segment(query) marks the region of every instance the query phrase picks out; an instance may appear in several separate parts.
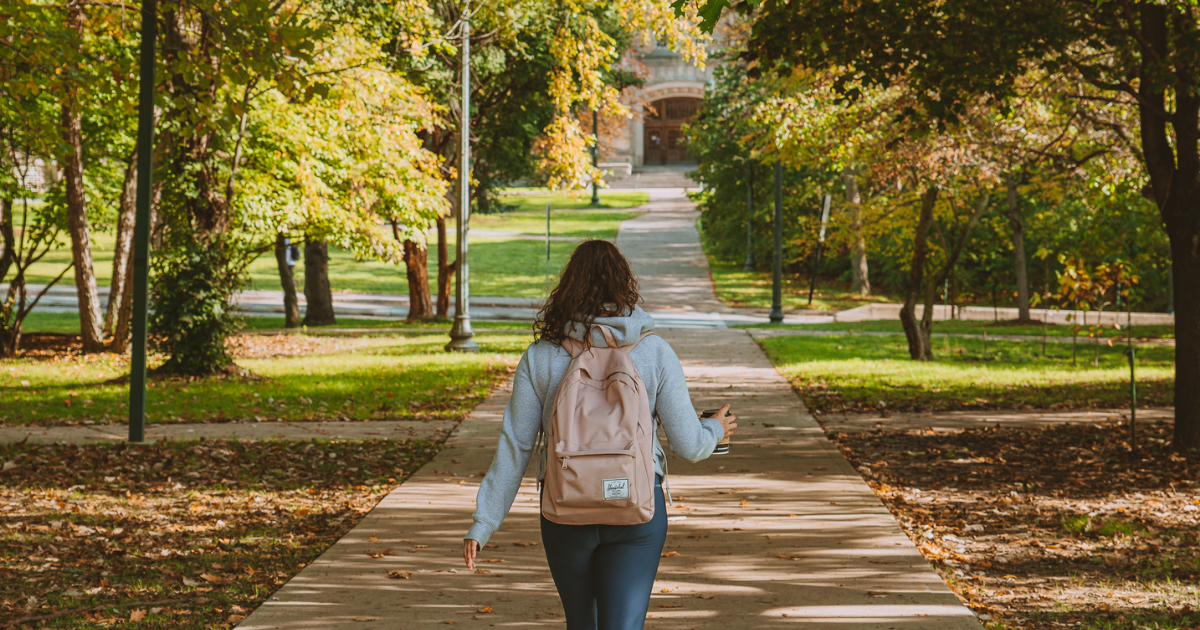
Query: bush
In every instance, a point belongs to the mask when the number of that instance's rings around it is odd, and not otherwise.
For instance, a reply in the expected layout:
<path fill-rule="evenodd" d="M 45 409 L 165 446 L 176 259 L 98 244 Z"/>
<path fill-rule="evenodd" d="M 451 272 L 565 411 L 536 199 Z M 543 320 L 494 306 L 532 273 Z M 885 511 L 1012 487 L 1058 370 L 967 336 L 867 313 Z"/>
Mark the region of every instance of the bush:
<path fill-rule="evenodd" d="M 226 350 L 225 339 L 240 327 L 241 320 L 232 313 L 230 301 L 241 282 L 241 271 L 231 260 L 227 247 L 221 241 L 190 243 L 156 257 L 152 264 L 151 301 L 152 310 L 149 320 L 149 329 L 154 349 L 171 356 L 158 370 L 162 373 L 186 375 L 208 375 L 232 371 L 233 362 Z"/>

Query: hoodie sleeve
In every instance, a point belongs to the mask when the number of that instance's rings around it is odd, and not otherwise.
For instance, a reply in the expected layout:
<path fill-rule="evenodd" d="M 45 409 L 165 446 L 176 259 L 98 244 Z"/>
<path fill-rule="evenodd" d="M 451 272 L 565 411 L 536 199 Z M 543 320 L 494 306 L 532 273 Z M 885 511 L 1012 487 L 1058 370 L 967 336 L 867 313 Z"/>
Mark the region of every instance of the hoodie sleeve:
<path fill-rule="evenodd" d="M 666 432 L 670 449 L 676 455 L 690 462 L 697 462 L 710 456 L 719 440 L 724 436 L 724 429 L 720 422 L 712 418 L 700 419 L 692 405 L 681 363 L 669 344 L 662 340 L 659 358 L 660 372 L 655 404 L 655 410 Z"/>
<path fill-rule="evenodd" d="M 479 488 L 476 501 L 477 508 L 473 515 L 474 524 L 463 538 L 476 540 L 481 548 L 499 527 L 510 509 L 520 488 L 522 478 L 530 460 L 541 425 L 542 404 L 535 387 L 527 351 L 520 361 L 514 377 L 513 392 L 505 411 L 495 457 Z"/>

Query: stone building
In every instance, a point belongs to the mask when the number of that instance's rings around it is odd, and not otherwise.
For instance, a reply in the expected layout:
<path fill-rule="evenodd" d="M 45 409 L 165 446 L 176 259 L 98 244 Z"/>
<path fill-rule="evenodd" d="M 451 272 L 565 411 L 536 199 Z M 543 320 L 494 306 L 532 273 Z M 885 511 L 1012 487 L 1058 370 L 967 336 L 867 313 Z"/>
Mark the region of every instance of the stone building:
<path fill-rule="evenodd" d="M 611 127 L 600 135 L 601 155 L 616 171 L 621 165 L 628 164 L 634 168 L 660 166 L 694 164 L 694 160 L 688 153 L 682 137 L 681 125 L 697 113 L 707 83 L 714 73 L 711 61 L 705 68 L 699 68 L 664 46 L 656 46 L 633 56 L 645 67 L 646 81 L 642 91 L 643 101 L 634 105 L 635 116 L 617 132 L 613 132 Z M 651 107 L 646 107 L 641 103 L 649 103 Z"/>

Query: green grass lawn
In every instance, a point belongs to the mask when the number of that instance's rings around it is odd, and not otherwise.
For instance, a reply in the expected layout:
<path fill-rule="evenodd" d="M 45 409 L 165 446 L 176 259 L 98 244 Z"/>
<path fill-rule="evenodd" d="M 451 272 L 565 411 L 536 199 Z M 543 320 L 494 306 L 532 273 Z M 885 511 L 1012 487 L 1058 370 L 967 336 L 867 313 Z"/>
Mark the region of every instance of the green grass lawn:
<path fill-rule="evenodd" d="M 709 256 L 709 264 L 717 298 L 726 305 L 737 307 L 770 308 L 772 304 L 772 278 L 769 261 L 760 265 L 757 271 L 743 271 L 741 263 L 723 263 Z M 784 273 L 781 300 L 784 310 L 844 310 L 871 303 L 884 303 L 893 301 L 894 297 L 874 295 L 864 296 L 849 293 L 845 288 L 818 282 L 811 305 L 808 304 L 809 277 Z"/>
<path fill-rule="evenodd" d="M 553 210 L 610 209 L 631 208 L 649 203 L 649 194 L 644 192 L 633 192 L 600 190 L 600 206 L 591 206 L 591 190 L 581 192 L 577 197 L 559 193 L 551 193 L 545 189 L 510 189 L 514 192 L 519 192 L 524 194 L 510 194 L 502 195 L 501 202 L 517 211 L 543 211 L 548 202 Z M 485 216 L 496 216 L 476 214 L 472 220 Z"/>
<path fill-rule="evenodd" d="M 547 263 L 545 243 L 534 240 L 481 236 L 472 237 L 470 244 L 470 270 L 471 292 L 475 296 L 540 297 L 545 294 L 548 273 L 555 277 L 577 245 L 571 242 L 551 242 L 551 259 Z M 330 248 L 330 281 L 333 290 L 375 293 L 407 294 L 407 281 L 403 266 L 371 260 L 357 260 L 352 252 Z M 551 233 L 555 236 L 614 238 L 621 221 L 635 217 L 637 213 L 614 211 L 552 213 Z M 545 231 L 544 212 L 513 212 L 496 215 L 475 215 L 473 225 L 477 229 L 540 235 Z M 61 246 L 31 268 L 28 281 L 33 284 L 46 283 L 56 277 L 70 260 L 69 242 L 64 239 Z M 253 262 L 248 269 L 250 289 L 275 290 L 280 289 L 277 266 L 273 255 L 265 255 Z M 106 286 L 111 280 L 113 238 L 111 234 L 96 233 L 93 237 L 93 260 L 98 282 Z M 436 287 L 436 253 L 432 251 L 429 257 L 431 286 Z M 294 268 L 299 290 L 303 288 L 303 261 Z M 451 257 L 453 257 L 453 240 L 451 236 Z M 70 286 L 70 277 L 63 280 Z"/>
<path fill-rule="evenodd" d="M 79 334 L 79 316 L 73 312 L 51 312 L 35 311 L 28 316 L 23 325 L 23 334 L 46 333 Z M 450 330 L 451 322 L 430 322 L 408 323 L 403 320 L 387 320 L 348 318 L 339 317 L 337 325 L 332 329 L 353 328 L 368 328 L 386 330 L 427 331 L 445 333 Z M 262 317 L 254 316 L 243 318 L 244 330 L 269 330 L 284 329 L 285 321 L 283 317 Z M 507 321 L 484 321 L 472 320 L 472 328 L 481 330 L 496 329 L 526 329 L 531 327 L 531 322 Z M 302 330 L 315 334 L 320 334 L 324 327 L 311 327 Z"/>
<path fill-rule="evenodd" d="M 1031 325 L 1014 325 L 984 321 L 950 320 L 952 321 L 934 321 L 933 333 L 963 334 L 1016 335 L 1039 336 L 1043 335 L 1043 326 L 1039 324 Z M 897 320 L 881 320 L 858 322 L 837 322 L 821 324 L 788 325 L 758 324 L 739 326 L 750 328 L 779 328 L 803 330 L 859 331 L 903 333 L 901 323 Z M 1166 325 L 1135 326 L 1133 331 L 1135 338 L 1174 339 L 1174 326 Z M 1069 325 L 1049 325 L 1044 328 L 1047 337 L 1071 337 L 1073 327 Z M 1109 327 L 1101 330 L 1101 338 L 1125 338 L 1126 330 Z M 1081 343 L 1088 343 L 1088 329 L 1083 329 L 1078 334 Z"/>
<path fill-rule="evenodd" d="M 237 358 L 237 364 L 252 371 L 260 379 L 153 380 L 150 385 L 147 416 L 149 422 L 196 422 L 234 420 L 407 419 L 458 419 L 476 405 L 505 375 L 531 340 L 531 335 L 510 333 L 480 334 L 477 338 L 482 350 L 476 354 L 445 353 L 442 348 L 448 339 L 441 330 L 360 337 L 238 337 L 241 355 L 260 358 Z M 128 385 L 105 383 L 128 374 L 127 356 L 73 354 L 58 352 L 45 358 L 35 355 L 0 362 L 0 423 L 11 425 L 122 421 L 127 400 Z"/>
<path fill-rule="evenodd" d="M 915 362 L 908 358 L 905 338 L 856 337 L 852 336 L 766 338 L 760 343 L 778 369 L 800 393 L 811 410 L 820 412 L 910 410 L 943 411 L 1016 407 L 1055 408 L 1119 407 L 1128 405 L 1129 368 L 1121 347 L 1100 346 L 1100 367 L 1091 366 L 1094 346 L 1079 344 L 1078 365 L 1072 366 L 1071 346 L 1051 345 L 1048 358 L 1042 358 L 1040 342 L 991 341 L 985 355 L 984 340 L 945 337 L 934 340 L 935 362 Z M 1173 405 L 1174 348 L 1141 348 L 1138 352 L 1138 393 L 1140 405 L 1154 406 Z"/>
<path fill-rule="evenodd" d="M 607 239 L 616 237 L 619 222 L 637 217 L 641 213 L 633 212 L 616 212 L 602 211 L 576 212 L 565 210 L 554 210 L 551 214 L 551 235 L 581 238 L 602 238 Z M 502 231 L 538 236 L 544 236 L 546 231 L 545 212 L 538 210 L 474 216 L 471 223 L 471 229 Z"/>

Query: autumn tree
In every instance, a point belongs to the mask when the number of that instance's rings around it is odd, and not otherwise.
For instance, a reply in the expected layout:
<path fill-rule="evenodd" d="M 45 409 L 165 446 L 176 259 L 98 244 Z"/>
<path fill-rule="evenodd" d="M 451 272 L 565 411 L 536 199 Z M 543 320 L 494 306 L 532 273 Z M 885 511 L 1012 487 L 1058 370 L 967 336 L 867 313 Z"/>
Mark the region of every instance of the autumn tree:
<path fill-rule="evenodd" d="M 1155 202 L 1172 245 L 1176 316 L 1176 447 L 1187 449 L 1200 448 L 1200 390 L 1192 385 L 1200 379 L 1200 266 L 1200 251 L 1193 244 L 1200 236 L 1200 76 L 1200 9 L 1193 2 L 1030 0 L 1002 3 L 968 0 L 929 3 L 916 0 L 890 0 L 879 2 L 756 0 L 738 5 L 744 11 L 756 11 L 750 52 L 763 66 L 796 65 L 818 68 L 838 68 L 843 81 L 888 86 L 902 76 L 921 98 L 923 108 L 937 119 L 952 120 L 977 98 L 993 99 L 1001 108 L 1013 98 L 1017 80 L 1033 67 L 1050 74 L 1074 73 L 1109 100 L 1125 103 L 1136 114 L 1137 124 L 1127 132 L 1137 139 L 1145 166 L 1146 192 Z M 717 16 L 729 0 L 710 0 L 700 12 L 708 17 Z"/>

